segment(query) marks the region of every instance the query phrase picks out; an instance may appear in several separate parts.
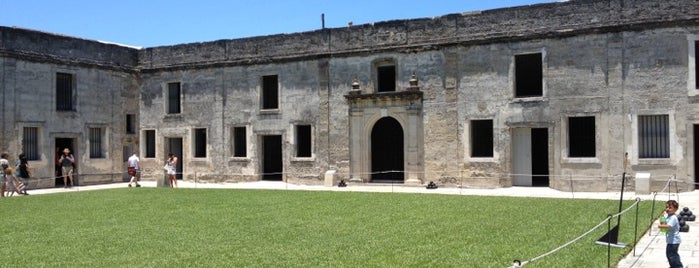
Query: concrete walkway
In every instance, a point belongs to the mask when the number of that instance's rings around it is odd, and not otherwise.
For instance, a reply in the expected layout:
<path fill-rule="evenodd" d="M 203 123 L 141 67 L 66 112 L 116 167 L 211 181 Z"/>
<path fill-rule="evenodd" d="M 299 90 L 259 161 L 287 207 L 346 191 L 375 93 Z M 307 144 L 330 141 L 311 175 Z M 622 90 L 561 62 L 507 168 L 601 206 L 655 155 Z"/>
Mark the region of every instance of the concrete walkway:
<path fill-rule="evenodd" d="M 564 192 L 542 187 L 515 187 L 492 189 L 441 188 L 428 190 L 424 187 L 406 186 L 399 184 L 351 184 L 347 187 L 329 187 L 318 185 L 300 185 L 277 182 L 265 181 L 241 183 L 195 183 L 187 181 L 179 181 L 179 188 L 215 188 L 297 190 L 359 192 L 385 192 L 439 194 L 467 195 L 554 198 L 589 199 L 606 199 L 617 200 L 621 197 L 619 192 Z M 665 236 L 659 232 L 656 220 L 652 229 L 639 240 L 635 249 L 618 264 L 618 268 L 655 268 L 668 266 L 665 256 Z M 690 227 L 689 232 L 681 232 L 682 241 L 679 252 L 685 267 L 699 267 L 699 220 L 695 222 L 687 222 Z M 681 209 L 686 206 L 694 213 L 699 213 L 699 191 L 695 191 L 669 195 L 665 193 L 656 195 L 656 200 L 664 201 L 670 199 L 678 200 Z M 40 194 L 61 193 L 77 191 L 85 191 L 127 187 L 127 183 L 109 184 L 68 188 L 55 188 L 30 190 L 29 194 Z M 633 192 L 624 192 L 624 200 L 633 200 L 637 198 L 643 200 L 652 200 L 654 195 L 637 195 Z M 142 181 L 143 187 L 156 187 L 156 183 L 152 181 Z"/>

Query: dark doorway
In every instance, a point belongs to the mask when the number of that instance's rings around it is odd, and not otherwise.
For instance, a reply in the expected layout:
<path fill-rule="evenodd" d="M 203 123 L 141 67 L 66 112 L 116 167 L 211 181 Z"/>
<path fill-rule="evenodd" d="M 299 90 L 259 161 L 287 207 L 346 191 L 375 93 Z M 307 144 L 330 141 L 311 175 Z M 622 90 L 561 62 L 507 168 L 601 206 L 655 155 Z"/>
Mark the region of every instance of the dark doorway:
<path fill-rule="evenodd" d="M 694 189 L 696 189 L 699 182 L 699 169 L 698 171 L 699 165 L 699 125 L 694 124 L 696 125 L 693 125 L 693 131 L 694 138 L 693 136 L 694 147 L 693 145 L 694 151 L 694 177 L 695 185 Z"/>
<path fill-rule="evenodd" d="M 548 154 L 548 128 L 532 128 L 531 131 L 532 171 L 532 186 L 549 186 L 549 177 Z"/>
<path fill-rule="evenodd" d="M 183 176 L 183 164 L 184 160 L 183 153 L 183 138 L 166 138 L 165 141 L 165 159 L 163 159 L 163 164 L 167 159 L 168 153 L 173 153 L 177 157 L 176 172 L 176 179 L 182 180 Z M 170 180 L 164 180 L 168 182 Z"/>
<path fill-rule="evenodd" d="M 54 154 L 55 159 L 54 163 L 55 177 L 55 187 L 61 187 L 65 186 L 64 180 L 63 180 L 61 164 L 58 162 L 61 156 L 66 148 L 70 150 L 72 155 L 77 159 L 77 157 L 74 145 L 74 138 L 55 138 L 55 156 Z M 77 168 L 75 164 L 73 166 L 74 180 L 74 184 L 77 185 L 77 180 L 75 175 L 78 174 Z"/>
<path fill-rule="evenodd" d="M 283 177 L 282 175 L 283 171 L 282 156 L 282 135 L 269 135 L 267 136 L 262 136 L 262 180 L 281 181 Z"/>
<path fill-rule="evenodd" d="M 402 126 L 393 118 L 389 117 L 385 117 L 376 122 L 371 133 L 371 169 L 372 173 L 371 182 L 404 182 L 404 149 L 403 145 L 404 141 Z"/>

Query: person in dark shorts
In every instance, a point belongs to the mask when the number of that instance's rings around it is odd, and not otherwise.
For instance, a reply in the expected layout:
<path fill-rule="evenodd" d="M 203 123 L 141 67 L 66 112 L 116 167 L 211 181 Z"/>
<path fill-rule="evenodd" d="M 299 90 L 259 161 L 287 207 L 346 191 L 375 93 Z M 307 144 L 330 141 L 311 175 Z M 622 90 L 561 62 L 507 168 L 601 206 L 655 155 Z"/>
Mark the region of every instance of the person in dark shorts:
<path fill-rule="evenodd" d="M 140 160 L 137 152 L 134 152 L 131 157 L 128 158 L 128 163 L 127 172 L 130 177 L 130 181 L 128 185 L 130 187 L 132 187 L 132 182 L 137 187 L 141 187 L 141 185 L 137 183 L 140 179 Z"/>

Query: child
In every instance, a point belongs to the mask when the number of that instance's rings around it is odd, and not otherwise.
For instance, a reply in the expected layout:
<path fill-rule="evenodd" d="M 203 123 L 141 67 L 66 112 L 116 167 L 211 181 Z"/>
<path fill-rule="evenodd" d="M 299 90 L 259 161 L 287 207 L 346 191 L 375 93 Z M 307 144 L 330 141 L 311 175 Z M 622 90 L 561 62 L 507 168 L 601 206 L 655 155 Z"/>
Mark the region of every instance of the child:
<path fill-rule="evenodd" d="M 18 188 L 21 187 L 20 183 L 13 173 L 15 173 L 13 169 L 9 167 L 5 169 L 5 182 L 6 186 L 7 196 L 13 196 L 15 192 L 20 193 L 22 189 Z"/>
<path fill-rule="evenodd" d="M 660 223 L 658 227 L 663 230 L 667 230 L 666 237 L 666 256 L 671 268 L 684 267 L 681 262 L 680 257 L 678 253 L 679 246 L 681 242 L 681 239 L 679 235 L 679 221 L 675 213 L 677 212 L 679 205 L 677 201 L 673 200 L 666 201 L 666 223 Z"/>

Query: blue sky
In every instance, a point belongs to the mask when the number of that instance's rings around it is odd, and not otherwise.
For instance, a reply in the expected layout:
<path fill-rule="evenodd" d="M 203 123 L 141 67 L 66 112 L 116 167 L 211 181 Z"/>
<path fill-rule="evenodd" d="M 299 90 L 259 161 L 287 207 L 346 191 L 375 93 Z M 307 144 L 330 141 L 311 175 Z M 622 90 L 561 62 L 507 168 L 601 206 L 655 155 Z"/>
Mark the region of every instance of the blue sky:
<path fill-rule="evenodd" d="M 142 47 L 146 47 L 218 40 L 318 30 L 322 27 L 321 14 L 325 14 L 325 28 L 345 27 L 351 21 L 355 25 L 399 19 L 434 17 L 449 14 L 550 2 L 556 0 L 342 0 L 197 0 L 53 0 L 0 0 L 0 25 L 25 28 L 89 39 Z"/>

